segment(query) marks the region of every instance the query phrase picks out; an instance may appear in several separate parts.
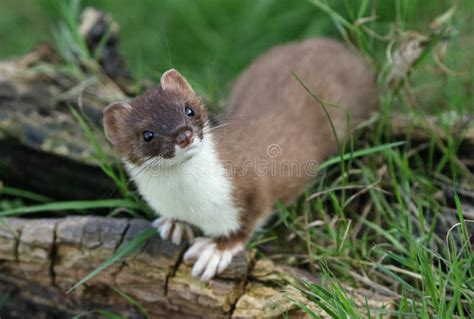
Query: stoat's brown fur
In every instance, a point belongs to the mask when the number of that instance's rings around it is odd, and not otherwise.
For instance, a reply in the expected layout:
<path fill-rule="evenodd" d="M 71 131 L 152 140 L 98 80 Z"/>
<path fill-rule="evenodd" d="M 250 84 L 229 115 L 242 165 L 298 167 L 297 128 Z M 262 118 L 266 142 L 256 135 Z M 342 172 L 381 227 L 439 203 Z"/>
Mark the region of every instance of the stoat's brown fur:
<path fill-rule="evenodd" d="M 352 127 L 369 116 L 377 108 L 377 90 L 373 74 L 361 58 L 337 42 L 329 39 L 312 39 L 301 42 L 295 42 L 276 47 L 260 57 L 245 70 L 236 82 L 231 95 L 226 124 L 214 131 L 218 152 L 223 160 L 233 162 L 236 168 L 242 167 L 244 162 L 255 163 L 257 158 L 270 172 L 273 167 L 280 167 L 280 174 L 258 175 L 255 169 L 246 169 L 245 174 L 233 174 L 234 193 L 238 206 L 242 207 L 242 229 L 233 236 L 233 240 L 247 240 L 252 233 L 259 219 L 270 213 L 275 202 L 280 201 L 288 203 L 295 199 L 315 179 L 312 174 L 297 174 L 296 169 L 289 173 L 282 168 L 285 162 L 311 166 L 315 161 L 320 163 L 337 151 L 337 144 L 328 119 L 322 107 L 303 87 L 296 79 L 294 74 L 315 94 L 324 101 L 346 107 L 350 114 Z M 326 106 L 340 138 L 345 134 L 345 111 L 330 106 Z M 270 154 L 273 146 L 279 152 L 278 156 Z M 222 246 L 227 240 L 222 238 Z"/>

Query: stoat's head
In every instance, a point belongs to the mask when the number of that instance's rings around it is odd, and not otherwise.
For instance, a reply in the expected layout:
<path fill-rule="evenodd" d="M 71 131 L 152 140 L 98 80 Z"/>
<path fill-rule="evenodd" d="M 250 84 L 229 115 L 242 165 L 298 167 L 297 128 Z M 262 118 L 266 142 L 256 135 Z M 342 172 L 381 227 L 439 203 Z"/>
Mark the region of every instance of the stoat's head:
<path fill-rule="evenodd" d="M 106 136 L 123 160 L 135 166 L 139 166 L 146 162 L 159 165 L 169 165 L 179 163 L 190 158 L 198 152 L 205 136 L 204 130 L 208 120 L 208 115 L 201 98 L 196 94 L 186 79 L 173 68 L 162 75 L 159 88 L 151 90 L 129 102 L 116 102 L 103 109 L 103 121 Z"/>

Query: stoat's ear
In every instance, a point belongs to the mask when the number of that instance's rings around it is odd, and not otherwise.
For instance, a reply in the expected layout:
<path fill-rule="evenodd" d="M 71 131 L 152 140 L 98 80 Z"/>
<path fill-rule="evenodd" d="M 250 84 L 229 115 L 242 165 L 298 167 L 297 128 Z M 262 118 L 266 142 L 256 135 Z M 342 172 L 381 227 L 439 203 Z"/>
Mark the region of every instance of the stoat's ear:
<path fill-rule="evenodd" d="M 170 69 L 163 74 L 160 81 L 161 88 L 164 90 L 175 90 L 180 92 L 184 94 L 194 95 L 195 93 L 191 86 L 185 78 L 178 72 L 174 69 Z"/>
<path fill-rule="evenodd" d="M 113 144 L 115 144 L 119 141 L 125 139 L 126 125 L 126 120 L 132 108 L 128 103 L 124 102 L 115 102 L 106 107 L 103 111 L 103 122 L 105 134 L 108 140 Z"/>

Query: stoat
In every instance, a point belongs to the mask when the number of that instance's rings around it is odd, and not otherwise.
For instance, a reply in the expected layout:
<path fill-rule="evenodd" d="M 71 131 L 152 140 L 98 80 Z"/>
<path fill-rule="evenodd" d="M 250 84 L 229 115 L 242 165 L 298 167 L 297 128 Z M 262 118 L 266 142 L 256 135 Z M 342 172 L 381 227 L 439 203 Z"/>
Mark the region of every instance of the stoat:
<path fill-rule="evenodd" d="M 322 107 L 305 89 L 298 79 L 323 100 L 346 107 L 351 119 L 350 128 L 368 117 L 377 106 L 377 90 L 373 73 L 360 57 L 338 42 L 327 39 L 312 39 L 278 46 L 265 53 L 249 66 L 235 82 L 223 120 L 216 125 L 211 120 L 202 99 L 181 74 L 172 68 L 163 74 L 159 86 L 128 102 L 117 102 L 110 105 L 103 111 L 106 136 L 122 159 L 140 194 L 160 217 L 153 222 L 163 238 L 178 244 L 185 238 L 192 243 L 184 256 L 185 260 L 195 261 L 191 274 L 208 280 L 227 267 L 236 253 L 243 249 L 255 230 L 271 215 L 276 202 L 289 203 L 296 199 L 315 178 L 314 174 L 318 164 L 337 151 L 337 145 L 329 120 Z M 344 110 L 328 106 L 329 114 L 339 137 L 346 132 L 346 115 Z M 193 238 L 196 227 L 204 237 Z"/>

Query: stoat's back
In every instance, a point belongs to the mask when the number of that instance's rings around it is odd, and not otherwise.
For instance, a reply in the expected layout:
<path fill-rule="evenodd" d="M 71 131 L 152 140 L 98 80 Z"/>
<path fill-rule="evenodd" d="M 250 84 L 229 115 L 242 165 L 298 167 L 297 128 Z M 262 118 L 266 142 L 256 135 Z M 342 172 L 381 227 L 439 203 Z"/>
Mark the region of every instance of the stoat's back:
<path fill-rule="evenodd" d="M 377 90 L 373 73 L 363 60 L 340 43 L 329 39 L 321 38 L 295 42 L 276 47 L 261 56 L 247 68 L 237 80 L 230 98 L 227 123 L 216 137 L 226 157 L 237 161 L 259 159 L 280 167 L 285 163 L 299 163 L 301 171 L 298 176 L 282 176 L 285 171 L 275 171 L 269 182 L 273 195 L 281 199 L 290 199 L 303 189 L 301 185 L 312 179 L 304 171 L 304 165 L 310 161 L 322 161 L 337 151 L 337 145 L 327 117 L 321 105 L 305 90 L 292 73 L 302 80 L 309 89 L 324 101 L 346 107 L 350 113 L 352 126 L 369 117 L 370 113 L 377 108 Z M 343 137 L 346 114 L 343 110 L 327 106 L 339 136 Z"/>

